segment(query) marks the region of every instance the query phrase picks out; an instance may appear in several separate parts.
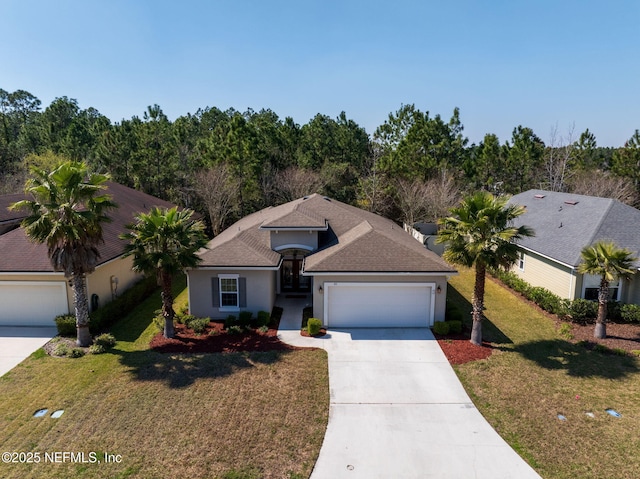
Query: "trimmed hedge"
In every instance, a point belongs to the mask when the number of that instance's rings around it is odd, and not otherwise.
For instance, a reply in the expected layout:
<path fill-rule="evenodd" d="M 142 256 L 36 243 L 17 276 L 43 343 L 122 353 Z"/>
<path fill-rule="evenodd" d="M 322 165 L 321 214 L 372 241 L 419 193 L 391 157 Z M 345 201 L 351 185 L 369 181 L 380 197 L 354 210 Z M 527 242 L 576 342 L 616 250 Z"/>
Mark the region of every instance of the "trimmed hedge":
<path fill-rule="evenodd" d="M 441 335 L 445 335 L 449 334 L 450 330 L 450 322 L 448 322 L 436 321 L 433 326 L 433 330 L 435 334 Z"/>
<path fill-rule="evenodd" d="M 632 304 L 622 304 L 620 307 L 620 312 L 622 321 L 627 322 L 636 322 L 640 323 L 640 305 Z"/>
<path fill-rule="evenodd" d="M 453 334 L 460 334 L 462 331 L 462 325 L 463 327 L 462 321 L 458 320 L 450 320 L 446 322 L 449 324 L 449 332 Z"/>
<path fill-rule="evenodd" d="M 91 333 L 95 335 L 106 330 L 117 321 L 126 316 L 153 293 L 158 289 L 157 281 L 155 277 L 148 277 L 143 279 L 127 290 L 117 298 L 101 307 L 90 314 L 90 320 L 89 325 Z"/>
<path fill-rule="evenodd" d="M 313 336 L 319 334 L 322 326 L 322 321 L 318 318 L 313 318 L 313 317 L 308 319 L 307 324 L 307 331 L 310 336 Z"/>
<path fill-rule="evenodd" d="M 77 333 L 76 328 L 76 320 L 75 315 L 69 314 L 59 315 L 54 319 L 59 335 L 65 337 L 75 337 Z"/>

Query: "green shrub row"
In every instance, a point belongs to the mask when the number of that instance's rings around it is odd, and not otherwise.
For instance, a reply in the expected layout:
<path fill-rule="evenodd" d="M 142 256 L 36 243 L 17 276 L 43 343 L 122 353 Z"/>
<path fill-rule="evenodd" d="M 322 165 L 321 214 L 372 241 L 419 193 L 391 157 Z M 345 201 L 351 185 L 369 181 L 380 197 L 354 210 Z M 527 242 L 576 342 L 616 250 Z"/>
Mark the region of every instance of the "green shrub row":
<path fill-rule="evenodd" d="M 499 279 L 506 285 L 526 298 L 534 302 L 545 311 L 580 324 L 586 324 L 594 322 L 597 316 L 598 303 L 594 301 L 583 299 L 570 300 L 559 297 L 545 288 L 532 286 L 511 271 L 492 270 L 491 274 Z M 607 304 L 607 319 L 616 322 L 640 322 L 640 306 L 633 304 L 623 304 L 610 300 Z"/>
<path fill-rule="evenodd" d="M 56 324 L 57 330 L 59 335 L 65 337 L 75 337 L 77 333 L 76 330 L 76 320 L 75 315 L 70 314 L 58 315 L 54 320 Z"/>
<path fill-rule="evenodd" d="M 102 306 L 98 309 L 90 314 L 90 320 L 89 325 L 91 333 L 95 335 L 106 330 L 117 321 L 125 317 L 152 294 L 158 289 L 157 282 L 155 277 L 148 277 L 143 279 L 127 290 L 114 300 Z"/>
<path fill-rule="evenodd" d="M 241 311 L 238 316 L 232 315 L 227 316 L 224 323 L 224 328 L 228 329 L 233 326 L 238 326 L 241 328 L 248 328 L 252 327 L 256 328 L 267 327 L 270 323 L 273 315 L 266 311 L 259 311 L 255 318 L 251 311 Z"/>

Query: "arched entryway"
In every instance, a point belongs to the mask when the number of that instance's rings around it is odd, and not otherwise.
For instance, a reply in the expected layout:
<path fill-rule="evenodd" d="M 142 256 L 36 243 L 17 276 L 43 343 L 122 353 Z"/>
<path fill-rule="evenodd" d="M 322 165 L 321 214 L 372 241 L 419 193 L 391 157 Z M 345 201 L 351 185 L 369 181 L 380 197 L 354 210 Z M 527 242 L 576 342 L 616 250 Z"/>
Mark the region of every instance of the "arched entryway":
<path fill-rule="evenodd" d="M 280 270 L 280 291 L 283 293 L 306 293 L 311 291 L 311 277 L 302 275 L 304 259 L 311 251 L 300 247 L 289 247 L 278 250 L 283 259 Z"/>

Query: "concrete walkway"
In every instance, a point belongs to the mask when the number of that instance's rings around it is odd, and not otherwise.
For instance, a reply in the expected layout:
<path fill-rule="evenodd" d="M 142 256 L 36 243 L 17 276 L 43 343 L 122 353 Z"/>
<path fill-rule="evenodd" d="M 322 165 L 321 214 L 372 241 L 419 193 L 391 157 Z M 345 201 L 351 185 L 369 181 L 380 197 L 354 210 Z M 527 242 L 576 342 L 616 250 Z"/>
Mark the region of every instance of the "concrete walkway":
<path fill-rule="evenodd" d="M 5 374 L 54 337 L 57 333 L 56 327 L 22 327 L 0 326 L 0 376 Z"/>
<path fill-rule="evenodd" d="M 311 475 L 311 479 L 367 478 L 456 478 L 539 478 L 538 474 L 510 448 L 508 444 L 492 429 L 472 403 L 429 329 L 373 329 L 331 330 L 322 338 L 306 338 L 299 335 L 301 310 L 311 300 L 279 298 L 278 305 L 284 308 L 279 334 L 280 339 L 293 345 L 319 347 L 327 350 L 329 361 L 330 404 L 329 422 L 318 460 Z"/>

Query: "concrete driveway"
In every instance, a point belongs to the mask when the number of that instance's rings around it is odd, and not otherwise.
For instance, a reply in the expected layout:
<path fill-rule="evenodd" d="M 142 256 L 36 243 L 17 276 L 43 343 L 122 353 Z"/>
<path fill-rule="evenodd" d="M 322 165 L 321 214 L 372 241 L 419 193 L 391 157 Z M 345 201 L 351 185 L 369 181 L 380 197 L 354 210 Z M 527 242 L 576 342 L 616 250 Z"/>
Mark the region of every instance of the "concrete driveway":
<path fill-rule="evenodd" d="M 332 330 L 323 338 L 304 338 L 299 335 L 299 311 L 290 320 L 286 308 L 279 334 L 282 340 L 296 345 L 321 347 L 327 351 L 329 360 L 330 408 L 329 422 L 319 457 L 310 479 L 372 478 L 488 478 L 540 478 L 538 474 L 510 448 L 485 420 L 470 400 L 437 342 L 429 329 L 374 329 Z"/>
<path fill-rule="evenodd" d="M 0 326 L 0 376 L 5 374 L 22 361 L 53 338 L 57 333 L 56 327 L 22 327 Z"/>

